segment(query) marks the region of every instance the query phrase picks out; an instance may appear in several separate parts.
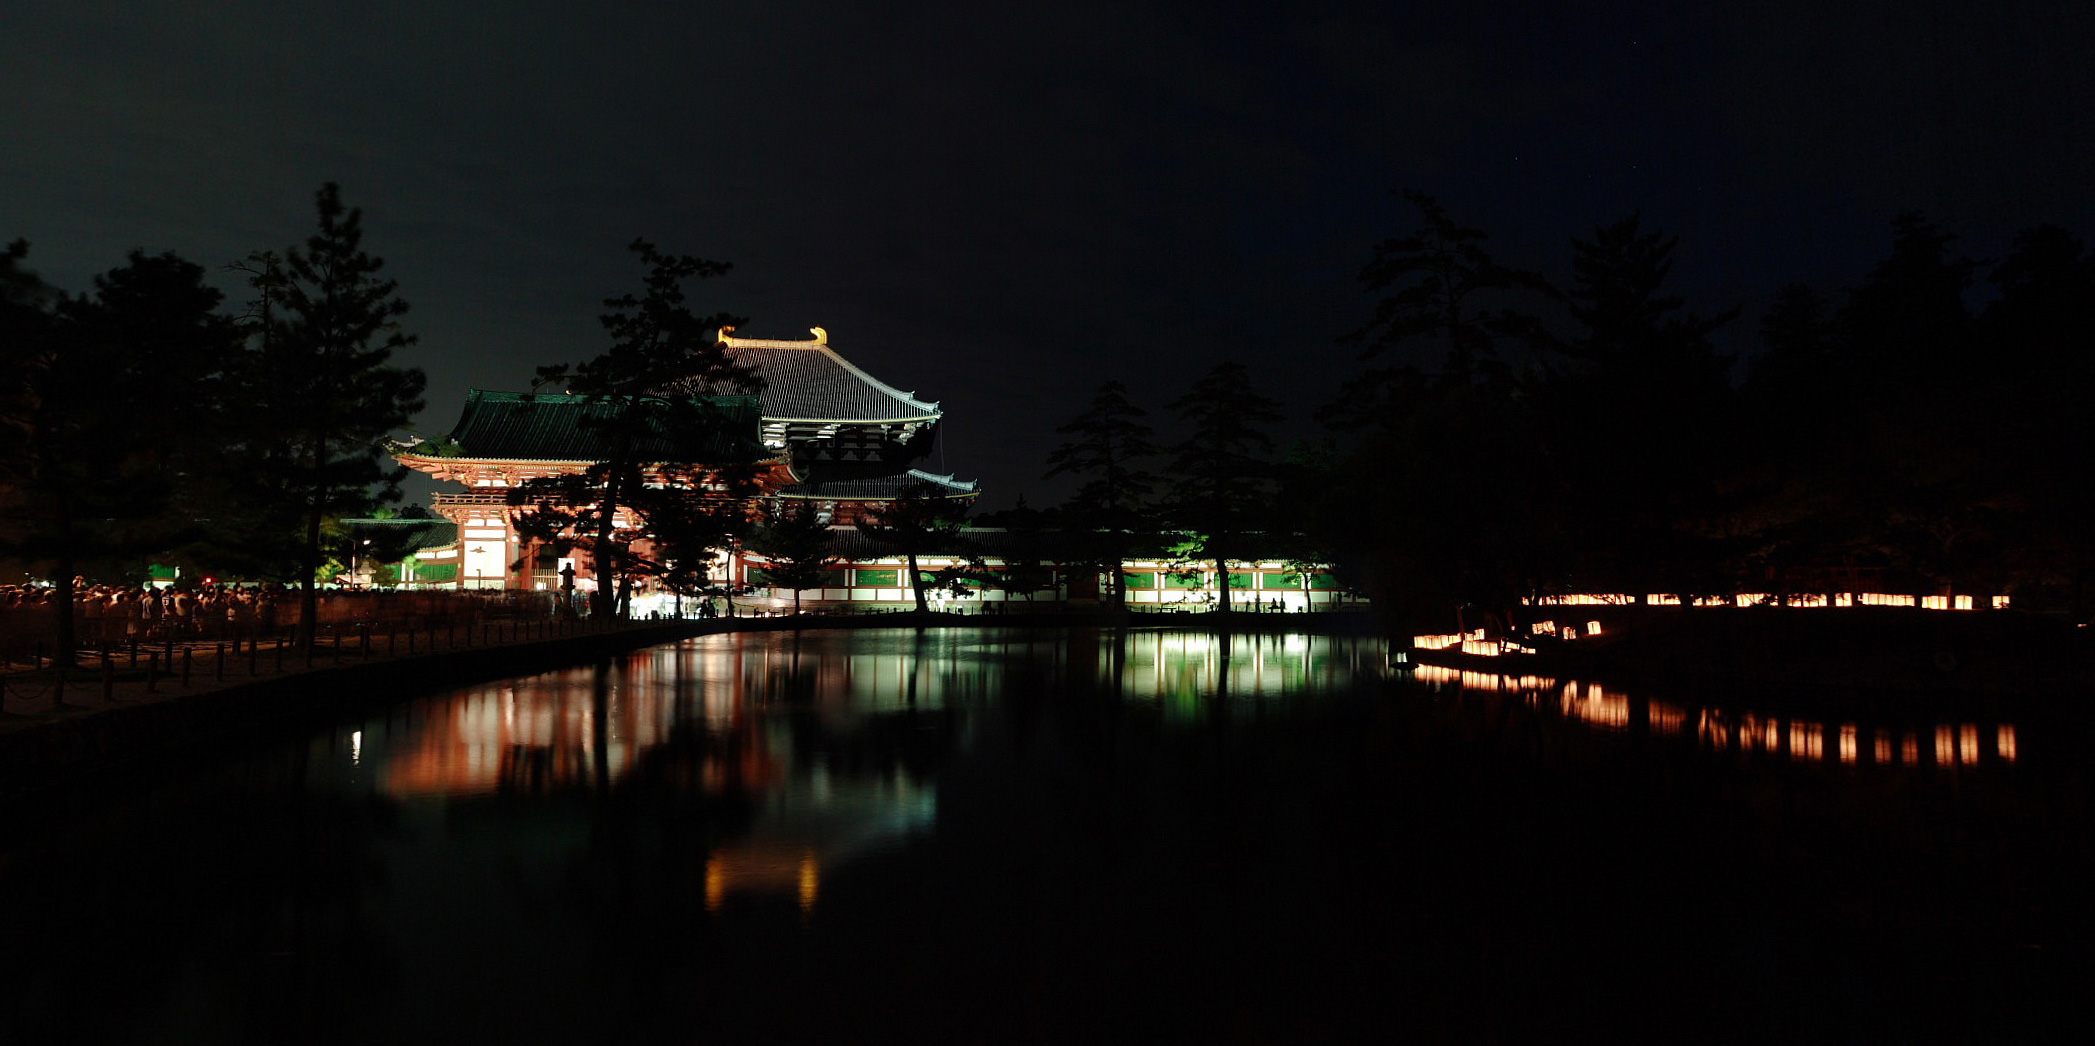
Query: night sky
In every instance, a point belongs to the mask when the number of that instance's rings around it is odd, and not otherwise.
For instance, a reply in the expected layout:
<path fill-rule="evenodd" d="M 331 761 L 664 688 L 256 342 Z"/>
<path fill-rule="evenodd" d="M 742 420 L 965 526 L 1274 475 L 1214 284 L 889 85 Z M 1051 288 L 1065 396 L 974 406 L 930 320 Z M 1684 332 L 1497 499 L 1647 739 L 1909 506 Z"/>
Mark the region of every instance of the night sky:
<path fill-rule="evenodd" d="M 983 508 L 1052 503 L 1064 490 L 1040 479 L 1043 457 L 1101 380 L 1121 378 L 1156 412 L 1215 360 L 1237 358 L 1301 417 L 1331 396 L 1353 359 L 1334 339 L 1368 315 L 1353 278 L 1377 240 L 1411 226 L 1395 187 L 1421 187 L 1491 234 L 1500 259 L 1563 277 L 1571 238 L 1633 211 L 1682 238 L 1675 276 L 1699 312 L 1745 306 L 1726 347 L 1750 350 L 1755 305 L 1782 282 L 1848 283 L 1883 253 L 1894 213 L 1920 208 L 1980 260 L 2000 254 L 2016 230 L 2045 220 L 2095 235 L 2095 4 L 2066 0 L 1547 4 L 1525 2 L 1055 5 L 714 3 L 220 3 L 6 4 L 0 83 L 0 238 L 32 241 L 31 268 L 76 291 L 133 249 L 173 250 L 210 268 L 303 239 L 313 225 L 312 191 L 331 179 L 366 213 L 367 248 L 388 260 L 422 342 L 402 359 L 430 375 L 423 432 L 448 431 L 469 387 L 524 389 L 535 366 L 597 353 L 599 300 L 639 286 L 629 240 L 735 263 L 731 276 L 697 287 L 695 305 L 749 315 L 745 336 L 799 338 L 819 324 L 846 358 L 948 410 L 943 446 L 926 465 L 984 481 Z"/>

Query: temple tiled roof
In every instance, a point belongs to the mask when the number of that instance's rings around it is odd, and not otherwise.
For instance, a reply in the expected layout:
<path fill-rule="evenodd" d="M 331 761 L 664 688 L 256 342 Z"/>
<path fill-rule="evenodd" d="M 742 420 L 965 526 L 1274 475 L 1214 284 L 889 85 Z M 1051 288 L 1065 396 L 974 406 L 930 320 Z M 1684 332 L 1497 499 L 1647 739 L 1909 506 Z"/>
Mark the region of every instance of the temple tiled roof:
<path fill-rule="evenodd" d="M 782 496 L 795 498 L 841 500 L 882 500 L 894 498 L 913 488 L 927 488 L 941 496 L 971 495 L 978 491 L 977 481 L 960 481 L 949 475 L 940 476 L 911 468 L 906 472 L 880 476 L 825 479 L 818 477 L 779 492 Z"/>
<path fill-rule="evenodd" d="M 605 431 L 591 422 L 606 421 L 617 414 L 618 406 L 576 395 L 497 392 L 471 389 L 459 420 L 449 435 L 414 446 L 411 453 L 430 456 L 496 460 L 568 462 L 598 462 L 609 457 Z M 722 421 L 695 451 L 677 454 L 669 440 L 657 434 L 641 440 L 641 460 L 670 461 L 673 455 L 708 462 L 767 459 L 777 453 L 756 441 L 758 402 L 753 396 L 717 396 L 699 402 L 707 411 L 716 412 Z"/>
<path fill-rule="evenodd" d="M 735 361 L 750 367 L 767 383 L 761 396 L 764 419 L 788 421 L 886 423 L 936 420 L 941 414 L 937 403 L 921 401 L 876 379 L 829 349 L 823 329 L 814 327 L 817 337 L 809 342 L 739 338 L 729 335 L 730 328 L 722 332 L 721 340 Z"/>

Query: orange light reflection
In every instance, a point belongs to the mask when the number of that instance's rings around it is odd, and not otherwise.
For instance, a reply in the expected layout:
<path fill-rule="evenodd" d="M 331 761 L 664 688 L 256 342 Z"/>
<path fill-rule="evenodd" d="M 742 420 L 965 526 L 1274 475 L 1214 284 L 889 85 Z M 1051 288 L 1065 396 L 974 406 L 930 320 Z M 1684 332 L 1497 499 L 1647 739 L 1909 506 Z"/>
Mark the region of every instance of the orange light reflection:
<path fill-rule="evenodd" d="M 801 910 L 804 914 L 812 911 L 819 893 L 819 867 L 812 853 L 802 857 L 799 867 L 798 882 L 798 897 Z"/>
<path fill-rule="evenodd" d="M 1819 760 L 1823 755 L 1824 728 L 1820 723 L 1797 721 L 1791 724 L 1790 737 L 1790 751 L 1792 758 L 1814 760 Z"/>

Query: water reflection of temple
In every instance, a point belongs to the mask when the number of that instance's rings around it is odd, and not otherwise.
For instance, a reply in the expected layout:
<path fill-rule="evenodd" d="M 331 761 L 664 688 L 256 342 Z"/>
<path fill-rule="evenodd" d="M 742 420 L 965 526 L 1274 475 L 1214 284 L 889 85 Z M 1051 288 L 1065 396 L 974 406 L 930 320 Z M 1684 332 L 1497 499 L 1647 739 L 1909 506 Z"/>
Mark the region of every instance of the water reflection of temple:
<path fill-rule="evenodd" d="M 1127 697 L 1158 702 L 1169 713 L 1203 714 L 1205 699 L 1264 700 L 1313 691 L 1329 691 L 1380 677 L 1384 655 L 1380 644 L 1353 637 L 1292 634 L 1244 634 L 1177 632 L 1119 633 L 1118 646 L 1102 651 L 1094 670 L 1094 679 Z"/>
<path fill-rule="evenodd" d="M 1563 681 L 1532 675 L 1501 674 L 1422 665 L 1416 671 L 1416 679 L 1433 687 L 1512 697 L 1534 708 L 1557 712 L 1567 719 L 1609 731 L 1641 730 L 1653 736 L 1689 738 L 1705 750 L 1806 763 L 1831 763 L 1860 768 L 1930 768 L 1944 770 L 2016 763 L 2018 756 L 2017 726 L 2004 722 L 1939 722 L 1920 725 L 1843 722 L 1706 706 L 1691 709 L 1662 699 L 1635 698 L 1630 692 L 1589 682 Z"/>
<path fill-rule="evenodd" d="M 989 702 L 1053 694 L 1110 693 L 1155 709 L 1165 722 L 1190 722 L 1243 704 L 1332 689 L 1379 676 L 1384 657 L 1380 641 L 1341 637 L 1078 630 L 1050 635 L 1016 630 L 891 630 L 720 634 L 644 651 L 603 667 L 567 670 L 468 689 L 420 704 L 378 744 L 358 740 L 358 759 L 369 758 L 383 790 L 399 799 L 573 795 L 584 798 L 616 790 L 678 791 L 747 809 L 736 830 L 709 841 L 702 885 L 707 908 L 718 910 L 736 896 L 781 896 L 812 908 L 828 871 L 862 854 L 899 845 L 936 821 L 939 766 L 969 744 L 970 714 Z"/>
<path fill-rule="evenodd" d="M 780 787 L 760 797 L 750 833 L 743 837 L 717 845 L 706 862 L 704 887 L 706 908 L 718 911 L 732 894 L 792 894 L 803 911 L 812 910 L 818 897 L 822 871 L 929 829 L 936 816 L 936 787 L 899 767 L 885 774 L 839 778 L 820 763 L 807 774 L 791 775 Z"/>
<path fill-rule="evenodd" d="M 641 753 L 667 744 L 680 731 L 700 729 L 714 737 L 714 755 L 701 775 L 707 788 L 736 787 L 764 793 L 786 786 L 795 766 L 792 745 L 765 721 L 765 713 L 789 705 L 810 713 L 832 747 L 863 736 L 884 715 L 937 712 L 1035 688 L 1096 687 L 1172 709 L 1210 697 L 1249 699 L 1277 697 L 1378 676 L 1382 659 L 1379 646 L 1353 638 L 1301 635 L 1078 631 L 1042 639 L 1020 632 L 902 629 L 843 633 L 764 633 L 716 635 L 642 652 L 600 671 L 573 669 L 463 690 L 429 707 L 415 727 L 409 750 L 392 755 L 385 769 L 385 788 L 394 795 L 489 795 L 516 789 L 537 792 L 592 788 L 627 777 Z M 722 745 L 723 738 L 741 738 L 751 743 Z"/>
<path fill-rule="evenodd" d="M 846 659 L 810 676 L 815 659 L 797 663 L 790 652 L 759 647 L 745 651 L 708 650 L 688 645 L 652 649 L 603 668 L 563 671 L 465 690 L 423 704 L 404 730 L 396 726 L 387 752 L 367 752 L 360 732 L 356 757 L 373 756 L 382 790 L 401 800 L 573 794 L 584 798 L 605 791 L 684 793 L 746 811 L 733 832 L 710 842 L 701 885 L 708 909 L 718 909 L 731 895 L 785 895 L 812 909 L 824 870 L 928 828 L 936 812 L 936 785 L 914 768 L 908 745 L 893 743 L 896 733 L 920 744 L 943 744 L 943 730 L 883 730 L 881 719 L 909 712 L 904 695 L 911 666 L 900 656 Z M 775 714 L 799 701 L 809 683 L 840 675 L 851 683 L 846 693 L 813 703 L 849 714 L 808 716 Z"/>

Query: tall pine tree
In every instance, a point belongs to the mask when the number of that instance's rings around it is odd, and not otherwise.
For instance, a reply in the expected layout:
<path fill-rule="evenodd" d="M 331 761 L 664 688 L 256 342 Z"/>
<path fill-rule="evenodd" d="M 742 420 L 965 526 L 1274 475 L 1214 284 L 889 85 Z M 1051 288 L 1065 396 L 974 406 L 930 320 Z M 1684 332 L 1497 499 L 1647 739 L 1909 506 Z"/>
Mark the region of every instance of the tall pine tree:
<path fill-rule="evenodd" d="M 1276 445 L 1266 428 L 1282 419 L 1276 402 L 1256 391 L 1246 369 L 1236 362 L 1223 362 L 1203 375 L 1189 392 L 1168 406 L 1187 428 L 1183 439 L 1170 447 L 1166 473 L 1171 483 L 1166 508 L 1175 527 L 1186 535 L 1187 558 L 1213 563 L 1219 594 L 1219 611 L 1231 610 L 1230 563 L 1247 558 L 1248 535 L 1272 526 L 1273 454 Z"/>
<path fill-rule="evenodd" d="M 1108 578 L 1109 602 L 1121 608 L 1126 604 L 1120 568 L 1134 533 L 1148 527 L 1149 503 L 1156 482 L 1141 464 L 1158 453 L 1150 426 L 1142 420 L 1148 412 L 1128 399 L 1125 386 L 1116 380 L 1102 384 L 1087 410 L 1056 430 L 1073 438 L 1049 453 L 1047 477 L 1069 474 L 1083 478 L 1080 486 L 1062 506 L 1062 520 L 1073 533 L 1072 549 Z"/>
<path fill-rule="evenodd" d="M 91 297 L 62 299 L 47 311 L 19 300 L 4 306 L 27 338 L 12 344 L 6 384 L 18 394 L 6 398 L 4 427 L 20 441 L 5 458 L 6 477 L 0 484 L 1 550 L 42 568 L 53 583 L 58 660 L 70 665 L 74 654 L 73 614 L 75 575 L 141 574 L 146 558 L 182 543 L 198 508 L 191 482 L 203 460 L 215 455 L 224 377 L 238 339 L 232 323 L 215 311 L 223 295 L 203 282 L 204 269 L 171 254 L 150 256 L 134 251 L 127 265 L 97 278 Z"/>
<path fill-rule="evenodd" d="M 1457 223 L 1435 197 L 1418 190 L 1404 190 L 1401 195 L 1419 211 L 1420 224 L 1407 234 L 1382 241 L 1358 278 L 1363 289 L 1381 295 L 1370 321 L 1341 340 L 1362 345 L 1362 361 L 1377 361 L 1349 383 L 1346 396 L 1327 413 L 1334 422 L 1349 426 L 1376 422 L 1387 404 L 1389 386 L 1403 371 L 1425 365 L 1443 388 L 1466 389 L 1486 378 L 1503 385 L 1509 371 L 1495 347 L 1501 336 L 1528 331 L 1534 323 L 1527 313 L 1513 307 L 1515 292 L 1548 293 L 1547 284 L 1539 275 L 1500 264 L 1487 252 L 1485 231 Z M 1427 346 L 1426 359 L 1398 359 L 1401 352 L 1418 345 Z"/>
<path fill-rule="evenodd" d="M 385 446 L 389 435 L 409 425 L 423 404 L 424 375 L 420 369 L 394 366 L 393 355 L 417 341 L 400 326 L 409 307 L 379 258 L 363 250 L 362 209 L 345 207 L 337 184 L 326 183 L 315 193 L 318 228 L 302 245 L 287 250 L 280 261 L 267 256 L 252 282 L 269 303 L 256 324 L 243 378 L 249 464 L 256 480 L 249 490 L 295 514 L 295 531 L 287 540 L 295 555 L 300 596 L 299 641 L 311 644 L 317 618 L 317 574 L 326 560 L 322 526 L 332 517 L 366 514 L 374 504 L 397 501 L 408 470 L 393 464 Z M 269 528 L 271 510 L 265 503 L 250 517 Z"/>
<path fill-rule="evenodd" d="M 927 592 L 933 583 L 920 567 L 920 556 L 947 555 L 973 558 L 974 553 L 960 533 L 969 507 L 968 499 L 953 497 L 932 484 L 918 482 L 909 486 L 871 517 L 856 524 L 861 534 L 905 560 L 917 612 L 928 612 Z M 949 571 L 947 581 L 959 576 Z"/>
<path fill-rule="evenodd" d="M 799 616 L 801 609 L 801 594 L 805 589 L 821 587 L 828 571 L 845 560 L 832 550 L 831 531 L 806 500 L 797 500 L 790 506 L 775 506 L 749 535 L 746 548 L 765 558 L 764 576 L 769 586 L 789 588 L 794 594 L 794 615 Z"/>
<path fill-rule="evenodd" d="M 1582 582 L 1604 592 L 1729 591 L 1723 552 L 1710 537 L 1721 481 L 1733 470 L 1737 437 L 1735 399 L 1727 379 L 1730 360 L 1717 351 L 1710 336 L 1736 315 L 1736 309 L 1712 318 L 1692 313 L 1668 285 L 1678 238 L 1645 228 L 1634 214 L 1573 243 L 1574 279 L 1568 293 L 1576 334 L 1553 345 L 1569 362 L 1553 384 L 1551 430 L 1562 441 L 1555 449 L 1571 503 L 1566 517 L 1575 530 Z"/>
<path fill-rule="evenodd" d="M 719 330 L 745 321 L 723 312 L 701 317 L 690 310 L 684 283 L 724 275 L 730 264 L 662 252 L 646 240 L 636 240 L 628 247 L 648 269 L 640 292 L 606 300 L 599 321 L 611 340 L 604 352 L 583 362 L 540 367 L 537 380 L 582 398 L 590 407 L 585 424 L 594 432 L 602 458 L 580 474 L 531 481 L 513 490 L 510 503 L 526 507 L 517 524 L 525 533 L 585 550 L 592 558 L 597 584 L 591 611 L 607 619 L 624 607 L 636 569 L 657 570 L 661 565 L 642 562 L 634 550 L 639 529 L 619 526 L 620 515 L 675 514 L 676 559 L 694 560 L 713 520 L 722 541 L 737 528 L 731 503 L 745 493 L 734 472 L 754 460 L 755 447 L 742 447 L 733 428 L 743 415 L 710 398 L 716 390 L 756 393 L 761 383 L 751 371 L 731 359 L 718 337 Z M 746 460 L 723 460 L 724 453 L 737 450 Z M 725 479 L 727 490 L 713 491 L 712 485 Z"/>

